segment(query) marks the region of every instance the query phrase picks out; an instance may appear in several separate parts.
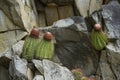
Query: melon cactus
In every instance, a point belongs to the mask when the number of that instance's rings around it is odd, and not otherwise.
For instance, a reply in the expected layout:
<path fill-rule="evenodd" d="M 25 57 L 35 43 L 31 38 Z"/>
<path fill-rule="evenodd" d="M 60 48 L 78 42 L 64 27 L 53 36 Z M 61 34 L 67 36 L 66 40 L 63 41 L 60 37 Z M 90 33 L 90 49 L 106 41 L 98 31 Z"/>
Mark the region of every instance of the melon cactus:
<path fill-rule="evenodd" d="M 100 24 L 95 24 L 93 29 L 92 30 L 91 34 L 90 35 L 91 42 L 93 46 L 95 49 L 100 51 L 101 50 L 104 48 L 105 48 L 105 47 L 108 42 L 108 40 L 106 34 L 104 33 Z"/>
<path fill-rule="evenodd" d="M 35 57 L 38 59 L 52 59 L 52 58 L 54 54 L 54 45 L 52 40 L 53 38 L 53 36 L 51 32 L 46 32 L 43 37 L 44 37 L 40 42 L 38 45 L 38 48 L 37 46 Z"/>
<path fill-rule="evenodd" d="M 40 33 L 38 29 L 34 28 L 33 28 L 29 36 L 26 37 L 28 38 L 26 38 L 23 46 L 23 50 L 22 57 L 28 60 L 30 60 L 34 58 L 34 57 L 36 46 L 40 41 L 39 36 Z"/>

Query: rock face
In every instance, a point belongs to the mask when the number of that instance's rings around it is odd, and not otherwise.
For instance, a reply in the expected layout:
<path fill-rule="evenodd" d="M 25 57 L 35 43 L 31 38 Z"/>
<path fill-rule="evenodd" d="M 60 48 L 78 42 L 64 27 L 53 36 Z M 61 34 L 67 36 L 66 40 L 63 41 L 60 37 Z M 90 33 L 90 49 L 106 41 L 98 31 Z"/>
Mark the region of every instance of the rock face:
<path fill-rule="evenodd" d="M 30 31 L 32 27 L 37 25 L 36 20 L 37 13 L 35 12 L 36 8 L 35 10 L 31 9 L 35 7 L 33 2 L 31 2 L 32 0 L 27 1 L 27 0 L 22 1 L 20 0 L 15 0 L 11 1 L 5 0 L 7 1 L 1 0 L 0 0 L 1 4 L 0 2 L 0 10 L 1 8 L 3 12 L 7 15 L 9 19 L 13 21 L 13 23 L 22 28 L 23 29 L 28 30 L 26 31 Z"/>
<path fill-rule="evenodd" d="M 75 0 L 76 5 L 79 12 L 81 16 L 85 17 L 89 15 L 95 11 L 101 9 L 103 1 L 104 0 Z"/>
<path fill-rule="evenodd" d="M 7 69 L 6 69 L 2 66 L 0 66 L 0 80 L 11 80 L 9 78 L 9 74 Z"/>
<path fill-rule="evenodd" d="M 99 73 L 102 73 L 98 76 L 102 76 L 102 79 L 100 78 L 99 80 L 119 80 L 120 78 L 118 74 L 120 73 L 120 66 L 119 68 L 120 64 L 119 66 L 120 58 L 119 59 L 120 55 L 120 33 L 119 35 L 120 31 L 120 16 L 119 18 L 120 11 L 118 11 L 120 8 L 120 6 L 118 2 L 117 1 L 113 1 L 111 2 L 107 5 L 104 5 L 102 11 L 97 12 L 91 15 L 90 19 L 89 17 L 90 22 L 89 23 L 91 22 L 91 26 L 93 23 L 97 23 L 101 22 L 101 24 L 102 24 L 105 31 L 108 37 L 109 41 L 108 45 L 106 46 L 106 50 L 101 52 L 100 66 L 99 66 L 100 68 Z"/>
<path fill-rule="evenodd" d="M 120 33 L 119 35 L 120 31 L 120 15 L 119 17 L 120 11 L 117 10 L 120 10 L 120 4 L 115 1 L 114 1 L 112 2 L 108 5 L 104 6 L 103 9 L 102 15 L 104 19 L 105 25 L 106 26 L 105 29 L 108 36 L 108 37 L 113 41 L 109 43 L 107 47 L 108 51 L 107 53 L 109 56 L 108 60 L 110 64 L 111 68 L 112 71 L 113 69 L 113 73 L 116 75 L 113 75 L 117 77 L 115 78 L 118 80 L 120 79 L 120 76 L 118 75 L 120 72 L 120 63 L 119 65 L 120 59 Z"/>
<path fill-rule="evenodd" d="M 74 80 L 74 78 L 70 71 L 72 69 L 76 68 L 80 68 L 85 76 L 96 76 L 98 80 L 120 80 L 120 40 L 120 15 L 119 17 L 120 11 L 120 4 L 116 1 L 109 2 L 110 0 L 75 0 L 76 5 L 82 17 L 78 16 L 74 16 L 73 1 L 74 0 L 35 0 L 36 2 L 40 2 L 37 5 L 37 10 L 36 8 L 33 0 L 0 0 L 0 80 L 55 80 Z M 25 42 L 20 39 L 24 39 L 27 34 L 26 30 L 27 31 L 30 31 L 32 27 L 37 25 L 38 20 L 39 20 L 39 25 L 43 27 L 39 28 L 42 34 L 42 32 L 44 32 L 49 31 L 53 33 L 56 41 L 55 46 L 55 56 L 52 61 L 46 60 L 33 60 L 28 62 L 27 60 L 20 58 L 20 57 L 22 53 L 22 48 L 24 43 Z M 107 35 L 109 40 L 109 42 L 105 49 L 99 52 L 95 50 L 94 49 L 91 44 L 89 38 L 89 34 L 95 23 L 100 23 L 103 27 L 103 29 Z M 100 6 L 104 3 L 107 5 L 102 6 Z M 47 25 L 52 25 L 48 27 L 44 27 L 45 26 L 46 26 Z M 96 11 L 95 10 L 101 9 L 102 7 L 102 10 Z M 83 17 L 86 17 L 87 15 L 88 17 L 84 19 Z M 38 16 L 36 10 L 38 11 Z M 65 13 L 69 12 L 67 15 Z M 67 18 L 65 19 L 61 19 L 63 18 Z M 73 16 L 75 17 L 70 17 Z M 62 20 L 57 20 L 60 19 Z M 56 63 L 58 62 L 59 64 Z"/>
<path fill-rule="evenodd" d="M 96 51 L 92 48 L 88 37 L 88 33 L 86 25 L 84 19 L 81 17 L 75 17 L 71 18 L 60 20 L 56 22 L 53 24 L 53 28 L 47 29 L 45 29 L 42 31 L 46 30 L 51 31 L 54 35 L 56 39 L 57 43 L 55 47 L 55 52 L 58 56 L 63 64 L 64 65 L 68 67 L 70 69 L 76 68 L 77 67 L 81 68 L 86 75 L 95 74 L 95 72 L 98 66 L 97 67 L 98 63 L 98 55 Z"/>
<path fill-rule="evenodd" d="M 26 79 L 31 80 L 32 80 L 32 75 L 31 70 L 27 67 L 27 63 L 28 64 L 26 60 L 21 59 L 17 56 L 14 56 L 14 57 L 11 62 L 10 64 L 9 71 L 10 75 L 12 79 L 13 80 L 28 80 Z"/>
<path fill-rule="evenodd" d="M 53 61 L 45 60 L 41 61 L 37 60 L 33 60 L 33 62 L 36 66 L 40 65 L 39 66 L 41 65 L 41 68 L 37 67 L 38 70 L 42 72 L 40 69 L 41 69 L 42 67 L 44 72 L 41 74 L 45 74 L 44 75 L 45 80 L 74 80 L 74 76 L 73 78 L 72 74 L 67 68 L 59 66 L 58 64 L 51 62 Z"/>

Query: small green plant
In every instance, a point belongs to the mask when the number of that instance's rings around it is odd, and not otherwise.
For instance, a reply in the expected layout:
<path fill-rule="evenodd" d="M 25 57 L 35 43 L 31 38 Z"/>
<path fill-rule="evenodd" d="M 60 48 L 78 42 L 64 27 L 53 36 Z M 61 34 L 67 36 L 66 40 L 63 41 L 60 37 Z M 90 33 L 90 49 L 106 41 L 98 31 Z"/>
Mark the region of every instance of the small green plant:
<path fill-rule="evenodd" d="M 83 80 L 81 78 L 83 74 L 82 73 L 81 69 L 77 68 L 78 69 L 73 69 L 72 72 L 74 76 L 75 80 Z"/>
<path fill-rule="evenodd" d="M 38 59 L 51 59 L 53 57 L 54 53 L 54 45 L 52 40 L 53 36 L 52 33 L 48 32 L 47 31 L 44 35 L 44 37 L 39 43 L 38 48 L 37 46 L 35 57 Z"/>
<path fill-rule="evenodd" d="M 36 45 L 40 42 L 39 35 L 40 33 L 38 29 L 34 28 L 33 28 L 29 36 L 26 37 L 28 38 L 26 38 L 23 46 L 23 50 L 22 57 L 28 60 L 30 60 L 34 58 L 35 51 Z"/>
<path fill-rule="evenodd" d="M 94 28 L 93 28 L 91 33 L 90 36 L 91 42 L 93 46 L 95 49 L 100 51 L 101 50 L 104 48 L 105 48 L 106 44 L 107 46 L 108 40 L 106 34 L 104 33 L 100 24 L 95 24 Z"/>

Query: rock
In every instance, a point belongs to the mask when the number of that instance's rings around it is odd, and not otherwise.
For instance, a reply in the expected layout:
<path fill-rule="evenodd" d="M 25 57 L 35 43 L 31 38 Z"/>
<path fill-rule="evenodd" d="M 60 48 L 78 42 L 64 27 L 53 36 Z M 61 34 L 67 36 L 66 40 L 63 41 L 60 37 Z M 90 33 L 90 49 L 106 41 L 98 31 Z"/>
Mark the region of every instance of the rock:
<path fill-rule="evenodd" d="M 27 33 L 27 32 L 22 31 L 18 30 L 16 31 L 9 31 L 4 33 L 0 33 L 0 44 L 3 44 L 1 45 L 0 46 L 0 51 L 1 55 L 0 53 L 1 56 L 3 52 L 4 54 L 4 50 L 5 51 L 12 47 L 13 44 L 14 46 L 14 44 L 28 34 Z"/>
<path fill-rule="evenodd" d="M 109 42 L 107 46 L 106 47 L 106 52 L 105 52 L 101 54 L 102 58 L 103 59 L 101 59 L 103 63 L 100 62 L 101 71 L 101 75 L 103 80 L 119 80 L 120 78 L 120 76 L 118 74 L 120 73 L 120 69 L 119 65 L 120 67 L 119 61 L 120 63 L 120 57 L 119 59 L 120 55 L 120 33 L 119 35 L 120 31 L 120 19 L 119 15 L 120 13 L 119 9 L 120 11 L 120 6 L 118 2 L 116 1 L 111 1 L 109 4 L 105 5 L 102 7 L 102 11 L 97 12 L 93 14 L 92 15 L 89 19 L 90 22 L 89 23 L 91 22 L 92 24 L 90 25 L 93 25 L 93 23 L 100 22 L 101 22 L 102 25 L 104 30 L 105 31 L 107 36 L 109 40 Z M 104 71 L 106 70 L 107 72 Z"/>
<path fill-rule="evenodd" d="M 100 67 L 103 80 L 116 80 L 113 72 L 112 71 L 111 67 L 109 65 L 107 58 L 106 51 L 102 51 L 101 54 L 100 63 Z"/>
<path fill-rule="evenodd" d="M 1 33 L 0 36 L 0 45 L 1 43 L 0 48 L 0 52 L 1 54 L 0 55 L 2 55 L 2 53 L 8 49 L 14 44 L 17 42 L 15 31 L 8 31 L 10 32 Z"/>
<path fill-rule="evenodd" d="M 18 8 L 18 5 L 19 5 L 19 9 L 17 9 L 17 12 L 19 12 L 19 15 L 21 15 L 21 18 L 25 28 L 27 31 L 30 31 L 33 26 L 37 26 L 37 21 L 36 21 L 37 15 L 36 16 L 34 10 L 32 10 L 32 6 L 30 1 L 24 0 L 24 1 L 18 0 L 16 1 L 16 4 L 19 4 L 15 6 L 16 7 Z M 36 14 L 37 14 L 37 13 Z"/>
<path fill-rule="evenodd" d="M 88 16 L 89 12 L 88 14 L 89 10 L 90 4 L 89 6 L 90 2 L 90 0 L 75 0 L 75 3 L 80 15 L 84 17 Z"/>
<path fill-rule="evenodd" d="M 62 5 L 73 4 L 73 1 L 75 0 L 54 0 L 52 1 L 59 5 Z"/>
<path fill-rule="evenodd" d="M 82 69 L 84 74 L 87 75 L 95 74 L 97 68 L 99 63 L 98 64 L 99 60 L 98 56 L 99 56 L 98 52 L 95 51 L 91 46 L 90 41 L 88 35 L 87 26 L 86 28 L 85 20 L 81 17 L 72 17 L 74 18 L 69 18 L 60 20 L 54 23 L 51 28 L 42 29 L 40 29 L 44 31 L 48 31 L 52 32 L 55 37 L 56 41 L 55 50 L 55 52 L 62 63 L 63 65 L 70 69 L 77 68 L 75 67 L 80 68 Z"/>
<path fill-rule="evenodd" d="M 14 80 L 29 80 L 27 79 L 31 80 L 33 78 L 29 78 L 33 76 L 30 75 L 32 74 L 30 70 L 27 66 L 27 61 L 23 59 L 21 59 L 17 56 L 14 56 L 11 62 L 10 63 L 9 71 L 10 75 L 13 79 Z"/>
<path fill-rule="evenodd" d="M 120 31 L 120 25 L 119 20 L 120 22 L 120 15 L 119 17 L 120 12 L 120 10 L 119 12 L 120 7 L 119 3 L 116 1 L 112 1 L 114 2 L 110 2 L 107 6 L 106 4 L 103 8 L 102 14 L 105 24 L 105 30 L 107 35 L 109 39 L 113 39 L 112 40 L 107 46 L 108 61 L 110 64 L 112 70 L 115 76 L 115 79 L 113 80 L 119 80 L 120 78 L 120 76 L 117 74 L 120 74 L 120 63 L 119 65 L 120 61 L 120 57 L 119 59 L 120 55 L 120 33 L 119 35 Z"/>
<path fill-rule="evenodd" d="M 108 38 L 115 39 L 119 39 L 120 37 L 119 38 L 120 35 L 118 34 L 120 31 L 120 27 L 119 29 L 120 25 L 120 22 L 119 24 L 120 18 L 119 14 L 120 12 L 120 11 L 118 11 L 120 8 L 120 6 L 118 2 L 116 1 L 112 1 L 114 2 L 110 2 L 108 5 L 104 6 L 103 7 L 102 15 L 105 23 L 106 28 L 104 29 L 106 29 L 106 33 L 108 37 Z M 118 42 L 118 48 L 120 47 L 119 44 L 120 46 L 119 41 L 119 40 L 115 42 Z M 120 49 L 116 49 L 118 50 Z"/>
<path fill-rule="evenodd" d="M 17 14 L 17 12 L 14 6 L 15 4 L 15 0 L 10 1 L 6 0 L 8 1 L 0 0 L 1 4 L 0 2 L 0 7 L 4 13 L 5 13 L 7 17 L 10 17 L 8 18 L 14 22 L 14 23 L 22 28 L 23 28 L 23 23 L 19 14 L 21 13 L 19 12 Z M 16 7 L 19 11 L 19 8 L 19 7 L 20 6 Z"/>
<path fill-rule="evenodd" d="M 37 75 L 32 79 L 35 80 L 44 80 L 43 76 L 39 75 Z"/>
<path fill-rule="evenodd" d="M 13 54 L 12 49 L 10 49 L 6 50 L 1 56 L 0 54 L 0 65 L 6 67 L 4 68 L 9 68 L 9 64 L 11 60 Z"/>
<path fill-rule="evenodd" d="M 28 35 L 28 33 L 24 31 L 20 30 L 16 30 L 15 33 L 16 31 L 16 37 L 17 41 L 19 41 L 23 39 L 24 37 Z"/>
<path fill-rule="evenodd" d="M 102 6 L 103 0 L 91 0 L 89 8 L 89 14 L 92 14 L 94 11 L 99 10 L 103 7 Z"/>
<path fill-rule="evenodd" d="M 76 6 L 78 10 L 80 15 L 84 17 L 86 17 L 95 11 L 101 9 L 103 1 L 104 0 L 75 0 Z"/>
<path fill-rule="evenodd" d="M 18 27 L 12 23 L 10 19 L 6 16 L 2 10 L 0 10 L 0 32 L 9 31 L 7 30 L 12 30 L 19 29 L 19 27 Z"/>
<path fill-rule="evenodd" d="M 47 25 L 52 25 L 53 23 L 54 22 L 58 20 L 59 18 L 57 10 L 57 7 L 53 6 L 50 6 L 45 8 L 45 12 L 47 23 Z M 54 15 L 54 16 L 53 17 L 53 15 Z"/>
<path fill-rule="evenodd" d="M 1 0 L 0 7 L 4 13 L 8 16 L 11 21 L 13 21 L 14 24 L 15 22 L 15 24 L 23 29 L 28 30 L 26 31 L 30 31 L 33 26 L 37 26 L 37 20 L 36 22 L 37 18 L 37 14 L 36 16 L 37 13 L 34 11 L 36 10 L 34 6 L 32 1 L 32 4 L 31 2 L 32 0 L 27 1 L 29 0 L 20 1 L 22 0 L 14 0 L 10 1 L 6 0 L 8 1 Z M 34 8 L 35 10 L 33 10 Z"/>
<path fill-rule="evenodd" d="M 45 7 L 42 5 L 40 1 L 43 1 L 41 0 L 35 0 L 36 6 L 36 8 L 38 12 L 42 12 L 45 11 Z M 44 1 L 46 0 L 42 0 Z"/>
<path fill-rule="evenodd" d="M 38 22 L 39 20 L 39 26 L 41 27 L 45 27 L 46 26 L 46 22 L 45 15 L 42 11 L 41 14 L 40 12 L 38 16 L 39 18 Z"/>
<path fill-rule="evenodd" d="M 41 3 L 45 5 L 48 3 L 56 3 L 58 5 L 64 5 L 73 4 L 73 1 L 75 0 L 40 0 Z"/>
<path fill-rule="evenodd" d="M 110 48 L 107 53 L 108 55 L 108 61 L 110 65 L 108 66 L 111 66 L 111 70 L 112 70 L 115 77 L 114 80 L 119 80 L 120 78 L 120 76 L 117 74 L 120 74 L 120 63 L 119 65 L 120 61 L 120 58 L 119 60 L 120 54 L 120 52 L 116 52 L 111 50 Z"/>
<path fill-rule="evenodd" d="M 5 67 L 0 66 L 0 80 L 10 80 L 9 74 L 7 69 L 3 68 Z"/>
<path fill-rule="evenodd" d="M 33 62 L 37 62 L 33 64 L 37 65 L 41 65 L 42 69 L 43 67 L 45 80 L 74 80 L 74 78 L 71 72 L 65 67 L 59 66 L 58 64 L 51 62 L 53 61 L 45 60 L 41 61 L 37 60 L 33 60 Z M 38 70 L 40 69 L 38 68 L 37 68 Z"/>
<path fill-rule="evenodd" d="M 42 63 L 40 60 L 32 60 L 32 62 L 33 62 L 35 66 L 41 74 L 44 74 L 44 71 Z"/>
<path fill-rule="evenodd" d="M 74 16 L 74 13 L 72 5 L 68 5 L 70 6 L 64 6 L 58 7 L 58 11 L 60 19 L 63 19 Z M 67 13 L 67 14 L 66 15 L 66 13 Z"/>
<path fill-rule="evenodd" d="M 28 80 L 33 80 L 33 73 L 31 69 L 29 68 L 28 67 L 27 74 Z"/>
<path fill-rule="evenodd" d="M 23 44 L 24 46 L 24 41 L 19 41 L 19 42 L 12 46 L 13 54 L 16 55 L 20 56 L 22 52 Z"/>

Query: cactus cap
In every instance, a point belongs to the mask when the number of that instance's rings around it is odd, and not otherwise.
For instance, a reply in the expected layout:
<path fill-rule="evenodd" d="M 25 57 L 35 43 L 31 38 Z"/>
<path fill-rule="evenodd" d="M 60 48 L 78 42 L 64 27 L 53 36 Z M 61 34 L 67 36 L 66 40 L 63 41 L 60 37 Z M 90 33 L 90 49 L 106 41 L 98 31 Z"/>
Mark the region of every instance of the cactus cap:
<path fill-rule="evenodd" d="M 44 39 L 49 41 L 53 39 L 53 36 L 51 32 L 45 32 L 44 37 Z"/>
<path fill-rule="evenodd" d="M 30 33 L 30 36 L 35 37 L 37 37 L 38 38 L 40 34 L 40 33 L 39 29 L 35 28 L 33 28 Z"/>
<path fill-rule="evenodd" d="M 98 23 L 94 25 L 94 30 L 99 31 L 102 29 L 102 26 Z"/>

